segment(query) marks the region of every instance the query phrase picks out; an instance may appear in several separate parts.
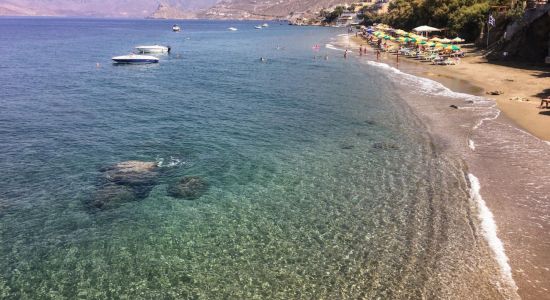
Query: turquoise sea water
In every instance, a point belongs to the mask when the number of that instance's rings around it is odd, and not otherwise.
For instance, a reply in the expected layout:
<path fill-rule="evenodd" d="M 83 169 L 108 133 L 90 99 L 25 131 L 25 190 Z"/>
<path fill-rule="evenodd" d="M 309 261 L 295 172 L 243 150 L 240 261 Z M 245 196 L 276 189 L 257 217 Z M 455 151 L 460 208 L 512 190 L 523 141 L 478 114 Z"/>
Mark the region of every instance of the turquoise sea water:
<path fill-rule="evenodd" d="M 145 20 L 109 20 L 0 18 L 0 82 L 0 237 L 0 299 L 109 299 L 417 299 L 422 298 L 501 297 L 496 267 L 480 235 L 461 161 L 438 153 L 424 126 L 398 96 L 399 85 L 388 80 L 380 70 L 366 68 L 324 47 L 315 53 L 311 46 L 328 44 L 342 30 L 319 28 L 300 28 L 272 23 L 268 29 L 253 30 L 254 22 L 182 22 L 183 33 L 170 32 L 172 22 Z M 96 210 L 86 204 L 101 186 L 101 168 L 129 160 L 157 161 L 164 174 L 145 199 L 135 199 L 112 209 Z M 169 44 L 174 50 L 157 65 L 117 66 L 109 61 L 112 56 L 125 54 L 138 44 Z M 185 175 L 199 176 L 208 182 L 208 191 L 195 201 L 167 197 L 167 186 Z M 240 28 L 236 33 L 226 30 L 230 26 Z"/>

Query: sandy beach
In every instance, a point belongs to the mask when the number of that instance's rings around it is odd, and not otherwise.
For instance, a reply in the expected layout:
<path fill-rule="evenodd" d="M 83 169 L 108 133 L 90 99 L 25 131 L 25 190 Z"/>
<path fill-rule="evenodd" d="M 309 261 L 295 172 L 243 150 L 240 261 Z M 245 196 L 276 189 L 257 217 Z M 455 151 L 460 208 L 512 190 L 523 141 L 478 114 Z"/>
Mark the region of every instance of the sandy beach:
<path fill-rule="evenodd" d="M 400 64 L 422 65 L 422 69 L 407 66 L 414 74 L 433 79 L 447 84 L 449 78 L 466 81 L 480 88 L 479 94 L 495 100 L 499 108 L 514 124 L 541 139 L 550 141 L 550 109 L 541 109 L 539 106 L 542 95 L 550 95 L 550 67 L 536 67 L 525 65 L 501 65 L 489 62 L 479 55 L 471 55 L 462 59 L 459 65 L 447 66 L 433 65 L 429 62 L 423 62 L 408 58 L 400 57 Z M 395 55 L 383 54 L 383 58 L 387 63 L 395 64 Z M 360 38 L 352 38 L 355 49 L 361 44 L 367 45 L 365 41 Z M 502 95 L 490 95 L 486 94 L 495 91 L 502 91 Z"/>
<path fill-rule="evenodd" d="M 550 225 L 548 221 L 548 198 L 550 187 L 546 184 L 549 179 L 549 166 L 545 158 L 550 138 L 550 109 L 539 109 L 541 95 L 550 92 L 550 70 L 525 66 L 507 66 L 490 63 L 480 56 L 472 55 L 463 59 L 459 65 L 449 66 L 440 66 L 400 57 L 398 65 L 394 54 L 382 53 L 379 60 L 404 72 L 437 81 L 454 91 L 481 96 L 494 100 L 501 113 L 495 120 L 482 123 L 476 131 L 464 130 L 463 120 L 469 116 L 468 108 L 460 109 L 461 115 L 449 114 L 448 108 L 449 104 L 465 105 L 457 102 L 436 105 L 432 102 L 414 100 L 408 101 L 431 129 L 435 137 L 455 148 L 450 151 L 462 157 L 468 165 L 466 172 L 476 174 L 481 184 L 481 193 L 494 217 L 498 238 L 502 241 L 511 269 L 513 279 L 517 285 L 519 296 L 523 299 L 550 299 L 550 258 L 549 253 Z M 361 38 L 351 38 L 348 45 L 356 53 L 360 44 L 367 45 Z M 375 54 L 371 48 L 366 58 L 373 60 Z M 502 95 L 487 95 L 492 91 L 501 91 Z M 473 145 L 466 146 L 468 138 Z M 474 146 L 472 139 L 477 141 Z"/>

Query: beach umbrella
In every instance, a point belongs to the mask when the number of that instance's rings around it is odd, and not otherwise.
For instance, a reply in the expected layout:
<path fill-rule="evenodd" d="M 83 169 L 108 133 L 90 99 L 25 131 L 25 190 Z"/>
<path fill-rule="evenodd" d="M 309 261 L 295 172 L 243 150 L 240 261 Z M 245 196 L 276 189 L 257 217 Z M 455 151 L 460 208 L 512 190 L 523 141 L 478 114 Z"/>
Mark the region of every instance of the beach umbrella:
<path fill-rule="evenodd" d="M 395 31 L 396 34 L 400 35 L 404 36 L 402 35 L 407 35 L 408 33 L 406 31 L 399 29 Z"/>
<path fill-rule="evenodd" d="M 462 49 L 458 46 L 456 45 L 450 45 L 451 50 L 456 51 L 458 51 Z"/>
<path fill-rule="evenodd" d="M 371 28 L 370 28 L 366 30 L 368 31 L 367 32 L 371 34 L 375 31 Z"/>
<path fill-rule="evenodd" d="M 425 41 L 418 41 L 416 43 L 421 45 L 425 45 L 428 43 Z"/>
<path fill-rule="evenodd" d="M 462 39 L 458 37 L 457 37 L 453 39 L 452 38 L 452 42 L 459 43 L 464 42 L 464 39 Z"/>
<path fill-rule="evenodd" d="M 435 47 L 436 45 L 436 43 L 432 42 L 431 42 L 427 45 L 430 47 Z"/>
<path fill-rule="evenodd" d="M 446 44 L 451 43 L 451 40 L 446 38 L 442 39 L 441 38 L 440 42 Z"/>

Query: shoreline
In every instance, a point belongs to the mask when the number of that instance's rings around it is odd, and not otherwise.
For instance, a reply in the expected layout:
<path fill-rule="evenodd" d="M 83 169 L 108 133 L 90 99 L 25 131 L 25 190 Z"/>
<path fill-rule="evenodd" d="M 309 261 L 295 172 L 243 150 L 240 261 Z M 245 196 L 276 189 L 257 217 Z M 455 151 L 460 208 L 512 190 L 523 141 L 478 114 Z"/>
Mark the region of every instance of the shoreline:
<path fill-rule="evenodd" d="M 491 63 L 479 56 L 471 56 L 462 59 L 460 64 L 452 66 L 440 66 L 400 56 L 399 64 L 395 60 L 395 56 L 383 52 L 381 61 L 395 67 L 405 67 L 406 71 L 421 77 L 426 77 L 441 83 L 452 89 L 494 100 L 507 121 L 538 138 L 545 141 L 550 141 L 550 109 L 539 109 L 540 97 L 545 94 L 550 94 L 550 66 L 543 71 L 543 67 L 537 68 L 524 66 L 516 67 Z M 369 47 L 360 37 L 350 37 L 356 49 L 361 43 Z M 503 91 L 502 95 L 492 95 L 486 94 L 493 91 Z M 462 90 L 464 85 L 471 86 L 466 90 Z M 452 81 L 464 81 L 459 83 Z"/>
<path fill-rule="evenodd" d="M 484 65 L 481 71 L 469 61 L 457 66 L 435 66 L 404 58 L 398 64 L 394 55 L 382 52 L 379 61 L 408 74 L 437 82 L 453 91 L 485 98 L 493 101 L 496 115 L 483 119 L 469 131 L 461 118 L 473 114 L 468 105 L 455 101 L 444 101 L 437 106 L 431 101 L 409 102 L 426 123 L 434 137 L 452 148 L 451 152 L 463 158 L 468 168 L 467 172 L 477 176 L 480 184 L 478 190 L 485 200 L 488 211 L 492 212 L 495 224 L 494 232 L 502 242 L 502 254 L 506 253 L 511 270 L 512 287 L 517 285 L 518 297 L 526 299 L 550 299 L 550 253 L 547 241 L 550 237 L 549 210 L 545 200 L 550 193 L 550 187 L 544 185 L 550 178 L 550 166 L 537 154 L 547 153 L 550 139 L 550 130 L 543 132 L 545 128 L 550 128 L 550 111 L 536 108 L 540 101 L 518 101 L 508 100 L 512 93 L 530 94 L 539 89 L 543 91 L 545 72 L 534 73 L 522 69 L 514 71 L 503 71 L 511 68 L 499 66 L 490 72 L 483 71 L 493 65 Z M 516 73 L 520 74 L 504 88 L 500 88 L 505 94 L 498 96 L 489 96 L 484 93 L 501 80 Z M 364 40 L 351 38 L 348 45 L 353 50 L 357 49 L 360 43 L 370 48 Z M 449 104 L 458 104 L 462 116 L 449 112 Z M 371 50 L 364 59 L 376 62 L 375 55 Z M 536 75 L 539 83 L 527 86 L 523 80 L 535 80 Z M 491 76 L 496 73 L 495 78 L 484 81 L 479 78 Z M 496 252 L 495 260 L 504 261 Z M 548 115 L 539 114 L 539 111 L 549 111 Z M 477 73 L 470 76 L 468 72 Z M 462 65 L 462 69 L 455 70 Z"/>

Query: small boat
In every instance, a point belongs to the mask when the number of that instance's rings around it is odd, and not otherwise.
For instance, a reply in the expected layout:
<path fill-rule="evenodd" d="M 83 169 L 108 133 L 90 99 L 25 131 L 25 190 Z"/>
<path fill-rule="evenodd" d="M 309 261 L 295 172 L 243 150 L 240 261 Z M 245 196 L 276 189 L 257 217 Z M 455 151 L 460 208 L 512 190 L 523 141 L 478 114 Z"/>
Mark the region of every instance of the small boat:
<path fill-rule="evenodd" d="M 265 23 L 260 26 L 264 27 L 268 27 L 270 26 L 266 23 Z"/>
<path fill-rule="evenodd" d="M 253 27 L 256 29 L 262 29 L 262 26 L 258 25 L 258 26 Z"/>
<path fill-rule="evenodd" d="M 157 45 L 150 45 L 146 46 L 139 46 L 135 47 L 136 51 L 139 53 L 168 53 L 171 51 L 171 47 L 167 46 Z"/>
<path fill-rule="evenodd" d="M 173 25 L 172 29 L 174 32 L 178 32 L 182 30 L 181 29 L 179 25 L 175 24 L 176 25 Z"/>
<path fill-rule="evenodd" d="M 233 31 L 237 31 L 238 29 L 234 27 L 229 27 L 228 30 Z"/>
<path fill-rule="evenodd" d="M 115 63 L 126 64 L 140 64 L 157 63 L 159 62 L 159 58 L 153 56 L 134 54 L 128 54 L 130 55 L 117 56 L 112 58 L 112 59 Z"/>

